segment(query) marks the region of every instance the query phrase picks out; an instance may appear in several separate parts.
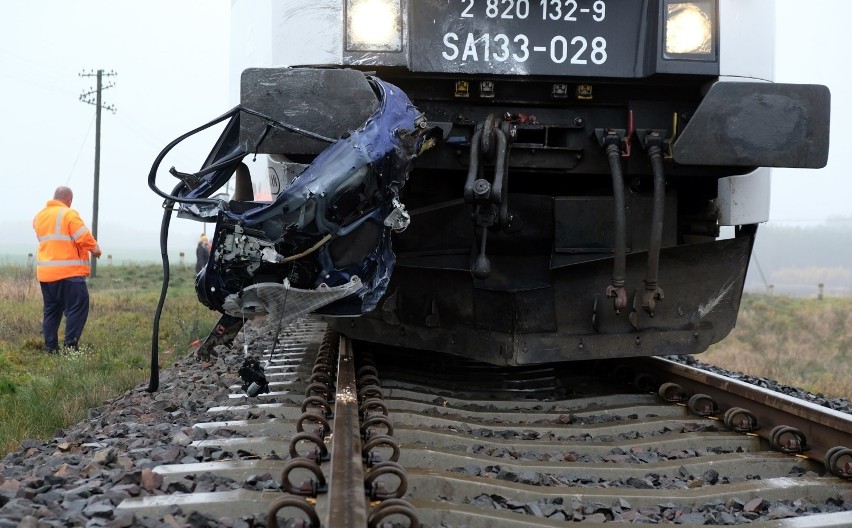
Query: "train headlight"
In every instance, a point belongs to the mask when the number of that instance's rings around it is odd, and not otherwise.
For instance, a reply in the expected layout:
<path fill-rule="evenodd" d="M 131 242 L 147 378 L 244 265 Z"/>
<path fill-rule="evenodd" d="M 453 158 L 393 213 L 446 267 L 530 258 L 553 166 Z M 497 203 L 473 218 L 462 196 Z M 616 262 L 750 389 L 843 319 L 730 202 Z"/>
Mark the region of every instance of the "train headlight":
<path fill-rule="evenodd" d="M 373 51 L 396 52 L 402 51 L 402 23 L 401 0 L 347 0 L 347 50 L 354 51 Z"/>
<path fill-rule="evenodd" d="M 710 56 L 714 51 L 714 0 L 686 2 L 668 0 L 665 6 L 665 37 L 664 48 L 667 56 L 695 55 L 702 56 Z"/>

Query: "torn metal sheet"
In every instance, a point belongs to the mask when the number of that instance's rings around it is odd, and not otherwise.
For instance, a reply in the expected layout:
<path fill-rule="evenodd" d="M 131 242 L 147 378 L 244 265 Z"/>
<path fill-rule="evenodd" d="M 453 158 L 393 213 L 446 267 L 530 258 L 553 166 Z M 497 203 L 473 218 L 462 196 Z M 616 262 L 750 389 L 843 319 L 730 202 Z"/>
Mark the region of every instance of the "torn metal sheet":
<path fill-rule="evenodd" d="M 350 281 L 340 286 L 330 287 L 323 283 L 313 290 L 306 290 L 292 287 L 286 279 L 283 284 L 275 283 L 260 283 L 249 286 L 237 293 L 229 295 L 225 300 L 222 307 L 223 311 L 229 315 L 236 317 L 250 318 L 262 315 L 269 315 L 280 324 L 285 324 L 319 308 L 358 291 L 363 287 L 359 277 L 353 276 Z"/>

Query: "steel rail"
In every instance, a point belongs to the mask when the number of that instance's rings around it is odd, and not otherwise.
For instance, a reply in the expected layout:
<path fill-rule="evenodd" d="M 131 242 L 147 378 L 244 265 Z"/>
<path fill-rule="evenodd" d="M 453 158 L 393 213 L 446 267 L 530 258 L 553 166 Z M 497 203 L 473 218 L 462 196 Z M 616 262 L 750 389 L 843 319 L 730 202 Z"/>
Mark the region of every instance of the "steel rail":
<path fill-rule="evenodd" d="M 361 452 L 361 444 L 354 356 L 350 340 L 341 336 L 339 344 L 337 389 L 335 400 L 333 430 L 332 428 L 331 473 L 329 480 L 328 511 L 323 526 L 327 528 L 348 528 L 367 525 L 368 506 L 364 489 L 364 470 Z"/>
<path fill-rule="evenodd" d="M 807 440 L 806 451 L 799 455 L 822 462 L 826 451 L 837 446 L 852 447 L 852 416 L 777 392 L 660 357 L 650 357 L 639 360 L 647 371 L 679 385 L 689 394 L 705 394 L 713 398 L 719 405 L 721 412 L 734 407 L 744 408 L 751 412 L 757 420 L 759 428 L 753 433 L 768 440 L 770 432 L 777 426 L 790 426 L 801 432 Z"/>
<path fill-rule="evenodd" d="M 328 343 L 340 343 L 336 355 L 324 352 L 322 376 L 306 367 L 316 345 L 283 347 L 269 363 L 268 374 L 282 391 L 249 401 L 241 393 L 236 404 L 210 408 L 209 415 L 225 414 L 223 421 L 199 423 L 193 427 L 210 431 L 225 428 L 247 433 L 197 440 L 192 447 L 253 455 L 259 459 L 208 460 L 193 464 L 166 464 L 153 469 L 164 480 L 160 490 L 208 471 L 238 481 L 287 467 L 290 462 L 269 455 L 282 453 L 303 421 L 292 396 L 305 392 L 325 406 L 332 433 L 324 441 L 332 458 L 321 464 L 328 490 L 302 502 L 316 505 L 310 525 L 326 528 L 377 526 L 387 518 L 407 516 L 411 525 L 519 526 L 562 526 L 567 519 L 578 526 L 598 526 L 584 519 L 602 516 L 587 509 L 603 508 L 611 517 L 668 519 L 678 511 L 705 514 L 704 504 L 736 498 L 744 504 L 725 507 L 740 520 L 745 503 L 761 499 L 762 508 L 801 498 L 814 505 L 852 497 L 852 481 L 819 475 L 825 452 L 838 445 L 852 446 L 852 416 L 662 358 L 621 359 L 614 369 L 622 373 L 597 378 L 581 369 L 561 370 L 555 366 L 524 371 L 507 383 L 506 370 L 477 364 L 449 367 L 451 360 L 438 355 L 431 366 L 394 353 L 354 350 L 348 338 L 328 335 Z M 160 494 L 127 499 L 117 508 L 141 515 L 162 515 L 175 506 L 220 517 L 250 516 L 289 496 L 280 490 L 222 489 L 215 492 Z M 369 471 L 370 458 L 362 448 L 367 438 L 388 438 L 369 431 L 383 414 L 393 423 L 396 463 L 405 473 Z M 768 528 L 852 527 L 852 511 L 845 511 L 814 515 L 775 520 L 765 512 L 750 525 Z M 779 425 L 800 430 L 809 450 L 796 457 L 769 452 L 764 439 Z M 753 434 L 743 435 L 731 409 L 742 410 L 760 426 Z M 662 397 L 679 405 L 663 404 L 651 391 L 661 383 L 677 384 L 676 398 Z M 383 398 L 366 412 L 358 393 L 381 385 Z M 697 404 L 681 405 L 692 394 L 713 402 L 711 417 Z M 284 505 L 298 520 L 297 499 Z M 327 384 L 327 391 L 308 390 L 317 380 Z M 661 480 L 634 487 L 651 473 Z M 387 489 L 398 478 L 402 492 Z M 679 489 L 668 489 L 664 482 L 679 482 Z M 715 427 L 724 412 L 726 428 Z M 635 373 L 632 388 L 622 383 Z M 376 362 L 364 367 L 365 358 L 373 356 Z M 576 390 L 591 383 L 595 391 Z M 369 500 L 383 498 L 379 506 Z"/>

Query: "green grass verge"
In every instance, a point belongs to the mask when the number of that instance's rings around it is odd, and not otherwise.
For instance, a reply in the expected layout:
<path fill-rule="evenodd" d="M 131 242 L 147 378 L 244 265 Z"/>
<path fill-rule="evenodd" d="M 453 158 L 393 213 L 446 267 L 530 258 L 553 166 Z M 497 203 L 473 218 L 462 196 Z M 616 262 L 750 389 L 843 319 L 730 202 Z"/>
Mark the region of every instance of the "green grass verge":
<path fill-rule="evenodd" d="M 10 266 L 0 267 L 0 454 L 16 449 L 20 441 L 25 438 L 48 439 L 58 430 L 86 418 L 89 409 L 120 395 L 148 380 L 153 317 L 161 287 L 162 269 L 155 265 L 125 266 L 101 266 L 97 269 L 97 277 L 89 280 L 90 314 L 81 339 L 80 351 L 58 355 L 49 355 L 42 351 L 43 339 L 41 335 L 42 303 L 40 290 L 32 269 Z M 209 310 L 197 301 L 194 290 L 194 273 L 192 269 L 175 267 L 171 269 L 170 286 L 160 323 L 159 347 L 161 367 L 166 367 L 189 350 L 192 341 L 205 337 L 218 318 L 218 313 Z M 60 341 L 64 331 L 64 319 L 60 331 Z"/>

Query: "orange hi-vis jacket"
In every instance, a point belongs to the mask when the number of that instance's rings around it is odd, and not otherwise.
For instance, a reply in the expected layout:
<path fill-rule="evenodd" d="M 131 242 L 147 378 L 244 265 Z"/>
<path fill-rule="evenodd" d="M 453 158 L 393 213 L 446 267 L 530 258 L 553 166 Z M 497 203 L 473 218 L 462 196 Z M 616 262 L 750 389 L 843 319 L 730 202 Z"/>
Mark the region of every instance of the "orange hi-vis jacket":
<path fill-rule="evenodd" d="M 97 242 L 76 211 L 58 200 L 49 200 L 44 208 L 33 218 L 33 226 L 39 242 L 37 257 L 37 277 L 40 282 L 52 282 L 73 277 L 86 277 L 90 275 L 89 252 L 97 247 Z"/>

